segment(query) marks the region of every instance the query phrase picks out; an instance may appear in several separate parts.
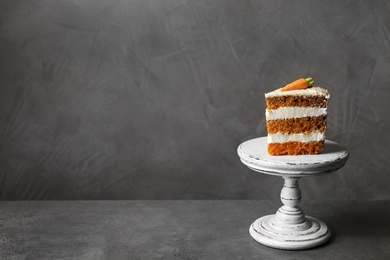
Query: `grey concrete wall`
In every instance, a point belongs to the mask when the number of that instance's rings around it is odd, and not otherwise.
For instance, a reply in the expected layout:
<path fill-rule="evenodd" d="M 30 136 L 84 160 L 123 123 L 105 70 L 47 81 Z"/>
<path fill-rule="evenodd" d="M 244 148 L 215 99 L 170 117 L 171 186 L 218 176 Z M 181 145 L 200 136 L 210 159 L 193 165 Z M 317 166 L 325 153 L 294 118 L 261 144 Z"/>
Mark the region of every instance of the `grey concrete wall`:
<path fill-rule="evenodd" d="M 266 134 L 264 93 L 279 87 L 296 78 L 311 76 L 331 93 L 327 138 L 343 144 L 349 149 L 351 156 L 346 166 L 336 173 L 321 177 L 307 178 L 300 182 L 304 199 L 390 199 L 390 121 L 390 5 L 388 1 L 304 1 L 216 1 L 152 0 L 148 1 L 58 0 L 23 0 L 11 1 L 1 0 L 0 5 L 0 199 L 237 199 L 278 198 L 282 183 L 281 178 L 252 172 L 241 164 L 236 153 L 237 146 L 243 141 Z"/>

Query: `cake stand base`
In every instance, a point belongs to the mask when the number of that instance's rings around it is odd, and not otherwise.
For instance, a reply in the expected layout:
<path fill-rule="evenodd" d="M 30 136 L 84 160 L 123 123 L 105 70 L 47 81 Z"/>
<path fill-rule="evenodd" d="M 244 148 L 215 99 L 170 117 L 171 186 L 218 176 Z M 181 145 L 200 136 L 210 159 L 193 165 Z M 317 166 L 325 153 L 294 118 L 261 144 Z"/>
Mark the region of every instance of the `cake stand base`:
<path fill-rule="evenodd" d="M 279 208 L 276 214 L 264 216 L 256 220 L 249 228 L 250 235 L 258 242 L 264 245 L 278 249 L 295 250 L 311 248 L 322 244 L 329 240 L 331 234 L 330 230 L 324 222 L 312 217 L 306 216 L 299 206 L 302 197 L 299 185 L 300 177 L 317 176 L 330 173 L 344 166 L 349 156 L 347 150 L 340 145 L 332 141 L 326 140 L 324 150 L 321 154 L 315 155 L 285 156 L 270 156 L 267 151 L 268 142 L 266 137 L 261 137 L 244 142 L 238 148 L 238 154 L 242 162 L 254 171 L 277 176 L 281 176 L 284 180 L 284 184 L 280 196 L 283 206 Z"/>
<path fill-rule="evenodd" d="M 264 216 L 258 219 L 251 225 L 249 230 L 252 237 L 258 242 L 264 245 L 280 249 L 296 250 L 309 248 L 317 246 L 327 241 L 330 237 L 330 231 L 326 224 L 320 220 L 312 217 L 306 216 L 302 210 L 298 205 L 301 199 L 301 193 L 299 187 L 299 177 L 293 177 L 283 176 L 284 180 L 284 185 L 281 192 L 281 200 L 284 205 L 277 210 L 276 214 Z"/>
<path fill-rule="evenodd" d="M 291 250 L 297 250 L 315 247 L 324 243 L 330 238 L 330 230 L 325 223 L 320 220 L 306 216 L 306 221 L 303 223 L 295 225 L 287 226 L 278 225 L 275 214 L 259 218 L 250 226 L 249 231 L 253 239 L 266 246 L 280 249 Z"/>

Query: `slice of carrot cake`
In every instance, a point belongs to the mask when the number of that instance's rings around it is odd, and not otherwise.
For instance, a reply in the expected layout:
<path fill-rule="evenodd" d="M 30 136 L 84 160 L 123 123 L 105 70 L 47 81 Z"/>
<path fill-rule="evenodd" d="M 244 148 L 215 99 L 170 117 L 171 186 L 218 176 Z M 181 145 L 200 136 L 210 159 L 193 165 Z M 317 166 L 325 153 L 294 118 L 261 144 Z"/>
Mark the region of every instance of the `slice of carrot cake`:
<path fill-rule="evenodd" d="M 267 106 L 266 111 L 266 115 L 268 135 L 268 153 L 271 155 L 289 155 L 312 154 L 317 154 L 322 152 L 324 147 L 327 117 L 327 108 L 330 95 L 326 89 L 313 86 L 314 81 L 311 77 L 306 79 L 299 79 L 282 88 L 276 90 L 265 94 Z"/>

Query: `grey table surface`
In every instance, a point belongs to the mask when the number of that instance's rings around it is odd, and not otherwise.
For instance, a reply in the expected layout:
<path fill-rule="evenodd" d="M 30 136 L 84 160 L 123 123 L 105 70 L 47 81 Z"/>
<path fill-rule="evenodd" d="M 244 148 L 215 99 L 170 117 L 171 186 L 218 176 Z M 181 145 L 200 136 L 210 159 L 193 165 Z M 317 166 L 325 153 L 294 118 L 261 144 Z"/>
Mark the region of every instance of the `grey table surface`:
<path fill-rule="evenodd" d="M 388 201 L 302 201 L 301 206 L 305 213 L 325 221 L 332 230 L 331 240 L 317 248 L 299 251 L 288 251 L 273 249 L 260 245 L 251 238 L 248 232 L 249 225 L 258 217 L 268 214 L 273 214 L 281 204 L 277 201 L 255 200 L 204 200 L 170 201 L 0 201 L 0 259 L 7 259 L 192 259 L 390 259 L 390 207 Z"/>

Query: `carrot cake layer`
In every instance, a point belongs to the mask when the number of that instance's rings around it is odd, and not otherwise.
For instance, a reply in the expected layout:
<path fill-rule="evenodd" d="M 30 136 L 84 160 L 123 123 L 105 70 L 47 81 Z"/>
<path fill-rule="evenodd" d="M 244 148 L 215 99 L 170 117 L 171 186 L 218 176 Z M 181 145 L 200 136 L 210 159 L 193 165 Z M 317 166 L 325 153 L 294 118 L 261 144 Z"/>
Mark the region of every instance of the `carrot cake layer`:
<path fill-rule="evenodd" d="M 268 153 L 271 155 L 292 155 L 313 154 L 318 154 L 322 152 L 324 148 L 324 140 L 320 141 L 306 143 L 300 142 L 272 143 L 268 143 Z"/>
<path fill-rule="evenodd" d="M 328 99 L 324 96 L 274 96 L 276 97 L 272 97 L 266 98 L 267 106 L 268 109 L 277 109 L 281 107 L 319 107 L 323 108 L 327 107 L 328 103 Z"/>
<path fill-rule="evenodd" d="M 327 119 L 327 115 L 321 115 L 323 116 L 313 117 L 293 118 L 287 119 L 267 120 L 267 124 L 268 134 L 274 134 L 280 132 L 286 134 L 305 133 L 309 133 L 317 130 L 318 131 L 323 133 L 326 131 Z"/>

